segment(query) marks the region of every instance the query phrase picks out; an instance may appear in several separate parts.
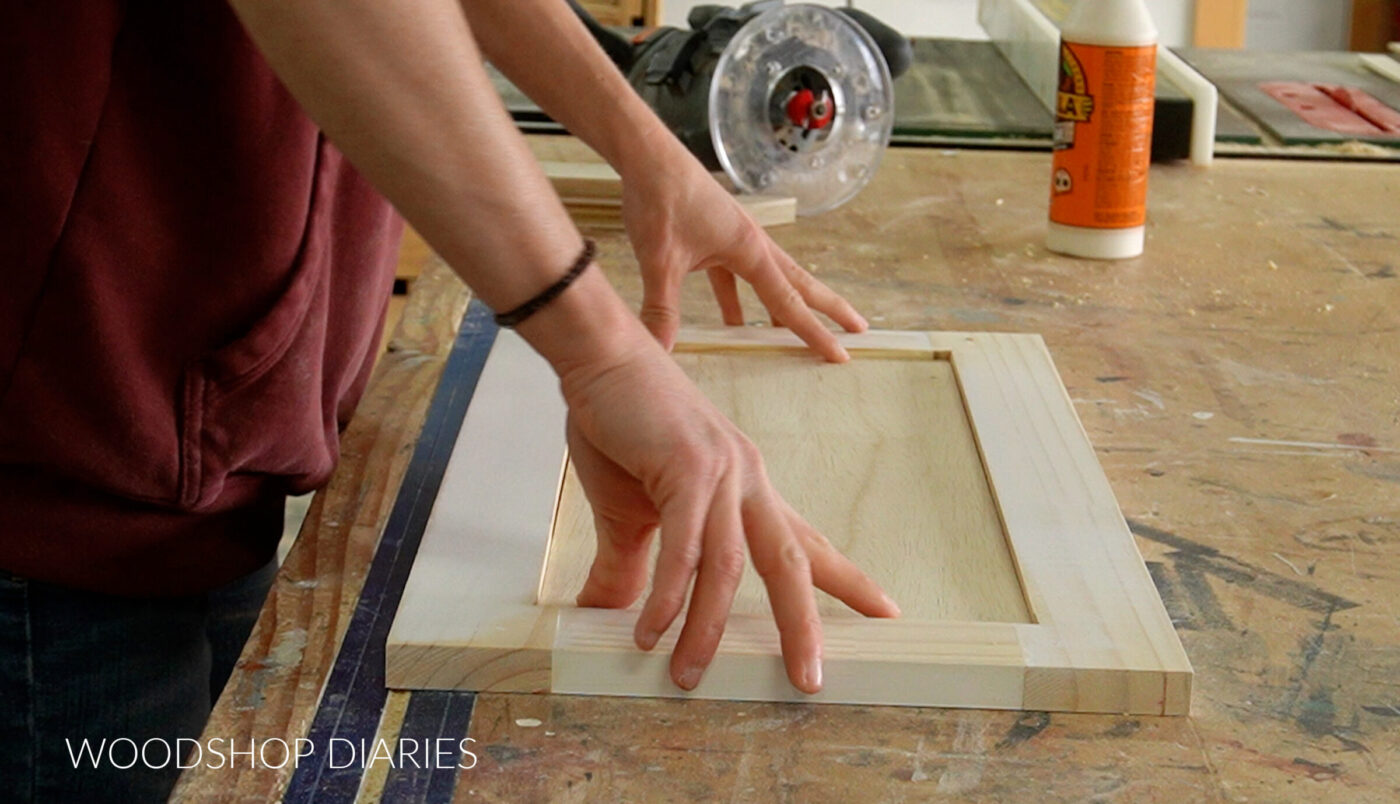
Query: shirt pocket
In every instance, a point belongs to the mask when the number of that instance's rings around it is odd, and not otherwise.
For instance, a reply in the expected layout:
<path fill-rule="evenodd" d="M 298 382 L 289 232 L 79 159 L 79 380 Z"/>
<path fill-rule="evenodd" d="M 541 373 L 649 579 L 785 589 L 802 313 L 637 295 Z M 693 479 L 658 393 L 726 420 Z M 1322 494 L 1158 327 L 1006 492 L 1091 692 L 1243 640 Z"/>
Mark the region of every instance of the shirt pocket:
<path fill-rule="evenodd" d="M 242 336 L 193 362 L 184 371 L 179 391 L 179 481 L 176 505 L 191 511 L 223 506 L 242 497 L 239 486 L 251 491 L 270 475 L 315 484 L 329 475 L 337 456 L 334 404 L 325 401 L 324 374 L 331 265 L 329 211 L 342 158 L 323 141 L 304 240 L 283 294 Z"/>

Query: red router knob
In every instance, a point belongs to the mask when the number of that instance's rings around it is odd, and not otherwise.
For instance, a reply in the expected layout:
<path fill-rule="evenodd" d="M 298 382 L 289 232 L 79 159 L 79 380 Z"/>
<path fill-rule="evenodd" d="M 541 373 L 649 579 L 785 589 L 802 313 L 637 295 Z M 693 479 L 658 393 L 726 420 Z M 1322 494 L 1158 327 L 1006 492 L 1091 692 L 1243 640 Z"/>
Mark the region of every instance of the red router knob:
<path fill-rule="evenodd" d="M 790 122 L 794 125 L 809 129 L 816 128 L 824 128 L 829 125 L 834 117 L 834 109 L 825 91 L 819 99 L 810 89 L 803 88 L 793 93 L 786 103 L 786 113 Z"/>

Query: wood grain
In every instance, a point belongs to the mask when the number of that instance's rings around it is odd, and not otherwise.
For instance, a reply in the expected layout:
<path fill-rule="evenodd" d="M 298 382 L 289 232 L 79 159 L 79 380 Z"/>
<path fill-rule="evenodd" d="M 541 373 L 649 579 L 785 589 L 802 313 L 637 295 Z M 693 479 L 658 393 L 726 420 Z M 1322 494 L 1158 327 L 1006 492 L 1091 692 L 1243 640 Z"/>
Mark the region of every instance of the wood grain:
<path fill-rule="evenodd" d="M 823 691 L 809 696 L 794 690 L 779 658 L 778 635 L 769 614 L 731 616 L 714 661 L 695 690 L 683 694 L 669 678 L 669 658 L 680 629 L 672 627 L 652 651 L 637 651 L 632 636 L 635 614 L 627 611 L 561 608 L 553 649 L 552 686 L 555 693 L 757 701 L 1019 709 L 1024 706 L 1025 657 L 1016 625 L 1006 623 L 899 620 L 875 621 L 844 617 L 823 621 Z"/>
<path fill-rule="evenodd" d="M 982 348 L 957 350 L 959 374 L 1028 600 L 1040 626 L 1020 629 L 1028 666 L 1027 708 L 1082 711 L 1188 713 L 1191 667 L 1123 519 L 1111 489 L 1040 338 L 981 333 L 966 339 L 979 342 Z M 957 348 L 957 336 L 934 336 L 949 348 Z"/>
<path fill-rule="evenodd" d="M 736 357 L 721 353 L 680 353 L 676 359 L 702 390 L 763 452 L 770 478 L 789 503 L 897 600 L 908 620 L 1030 621 L 951 366 L 947 360 L 896 360 L 861 357 L 845 366 L 819 363 L 812 355 L 795 352 Z M 568 605 L 581 587 L 596 548 L 591 511 L 571 467 L 565 475 L 540 604 Z M 736 613 L 768 617 L 769 605 L 760 579 L 749 565 L 732 610 Z M 823 618 L 863 619 L 834 599 L 821 593 L 818 600 Z"/>

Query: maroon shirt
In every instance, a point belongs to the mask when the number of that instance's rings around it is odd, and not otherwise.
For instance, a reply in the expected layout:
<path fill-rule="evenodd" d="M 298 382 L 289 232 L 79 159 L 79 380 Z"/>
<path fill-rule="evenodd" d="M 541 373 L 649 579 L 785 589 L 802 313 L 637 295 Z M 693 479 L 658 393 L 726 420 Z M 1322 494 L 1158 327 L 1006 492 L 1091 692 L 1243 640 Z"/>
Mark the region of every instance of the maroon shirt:
<path fill-rule="evenodd" d="M 207 590 L 253 569 L 269 558 L 281 529 L 282 495 L 314 488 L 327 479 L 338 457 L 338 434 L 367 382 L 392 279 L 401 223 L 384 200 L 331 147 L 274 76 L 222 0 L 161 3 L 108 0 L 38 0 L 0 4 L 0 345 L 0 568 L 29 577 L 92 590 L 139 594 Z"/>

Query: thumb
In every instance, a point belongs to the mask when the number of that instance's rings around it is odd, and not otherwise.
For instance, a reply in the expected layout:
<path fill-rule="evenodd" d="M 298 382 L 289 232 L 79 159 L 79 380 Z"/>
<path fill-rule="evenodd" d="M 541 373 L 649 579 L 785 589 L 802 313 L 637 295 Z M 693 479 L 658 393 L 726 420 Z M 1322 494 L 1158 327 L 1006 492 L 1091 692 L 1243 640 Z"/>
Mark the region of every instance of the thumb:
<path fill-rule="evenodd" d="M 680 292 L 679 282 L 668 272 L 663 272 L 664 279 L 658 282 L 645 282 L 643 302 L 639 316 L 642 322 L 668 352 L 674 345 L 680 325 L 679 300 Z"/>

